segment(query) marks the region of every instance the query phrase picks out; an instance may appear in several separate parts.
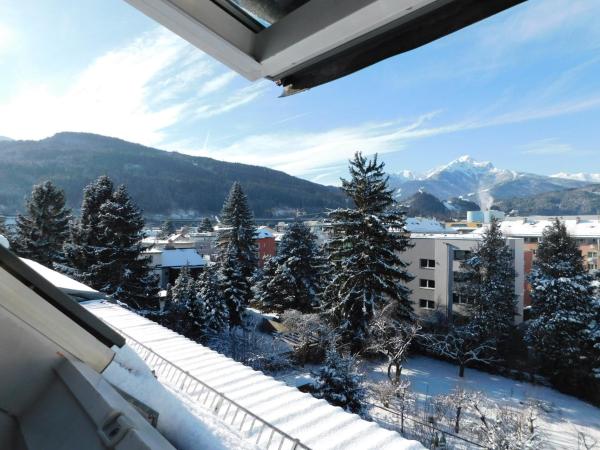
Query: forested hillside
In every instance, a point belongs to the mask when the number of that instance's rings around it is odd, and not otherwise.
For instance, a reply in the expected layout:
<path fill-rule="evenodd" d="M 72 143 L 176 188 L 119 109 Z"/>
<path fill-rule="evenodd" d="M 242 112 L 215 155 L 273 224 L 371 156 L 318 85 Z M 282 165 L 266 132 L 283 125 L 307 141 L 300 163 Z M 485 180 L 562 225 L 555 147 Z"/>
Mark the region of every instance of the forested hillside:
<path fill-rule="evenodd" d="M 251 207 L 257 216 L 272 216 L 287 210 L 301 209 L 311 213 L 345 205 L 345 200 L 339 189 L 320 185 L 263 167 L 224 162 L 204 157 L 195 157 L 172 152 L 166 152 L 114 138 L 85 133 L 61 133 L 39 141 L 0 141 L 0 214 L 13 214 L 23 207 L 24 199 L 34 184 L 50 179 L 66 192 L 67 205 L 72 208 L 79 208 L 83 187 L 101 174 L 109 175 L 117 184 L 125 182 L 131 195 L 146 214 L 166 215 L 179 214 L 199 215 L 219 212 L 233 181 L 239 181 L 248 195 Z"/>

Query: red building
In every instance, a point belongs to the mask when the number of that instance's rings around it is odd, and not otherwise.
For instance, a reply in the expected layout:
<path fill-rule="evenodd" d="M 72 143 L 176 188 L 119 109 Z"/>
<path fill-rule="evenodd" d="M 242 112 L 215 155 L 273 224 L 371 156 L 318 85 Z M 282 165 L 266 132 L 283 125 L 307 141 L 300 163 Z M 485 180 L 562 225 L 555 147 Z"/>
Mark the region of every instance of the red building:
<path fill-rule="evenodd" d="M 276 255 L 276 244 L 273 230 L 265 226 L 258 227 L 256 240 L 258 251 L 258 265 L 262 268 L 264 264 L 265 259 Z"/>

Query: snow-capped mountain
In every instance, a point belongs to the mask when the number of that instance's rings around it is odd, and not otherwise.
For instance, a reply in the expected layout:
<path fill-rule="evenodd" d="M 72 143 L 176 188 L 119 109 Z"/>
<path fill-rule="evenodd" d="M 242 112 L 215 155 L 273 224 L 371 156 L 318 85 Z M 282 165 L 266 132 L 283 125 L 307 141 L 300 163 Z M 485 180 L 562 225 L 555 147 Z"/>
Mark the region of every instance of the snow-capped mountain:
<path fill-rule="evenodd" d="M 572 187 L 580 187 L 588 183 L 584 180 L 557 178 L 520 172 L 497 168 L 490 162 L 477 161 L 468 155 L 464 155 L 443 166 L 431 170 L 422 175 L 417 175 L 411 172 L 406 171 L 390 176 L 390 185 L 394 188 L 399 199 L 406 199 L 420 190 L 425 191 L 443 200 L 455 197 L 460 197 L 476 202 L 483 208 L 491 207 L 494 199 L 504 199 L 514 197 L 524 197 L 551 191 L 556 191 Z"/>
<path fill-rule="evenodd" d="M 600 183 L 600 173 L 569 173 L 561 172 L 550 176 L 554 178 L 565 179 L 581 181 L 591 183 Z"/>

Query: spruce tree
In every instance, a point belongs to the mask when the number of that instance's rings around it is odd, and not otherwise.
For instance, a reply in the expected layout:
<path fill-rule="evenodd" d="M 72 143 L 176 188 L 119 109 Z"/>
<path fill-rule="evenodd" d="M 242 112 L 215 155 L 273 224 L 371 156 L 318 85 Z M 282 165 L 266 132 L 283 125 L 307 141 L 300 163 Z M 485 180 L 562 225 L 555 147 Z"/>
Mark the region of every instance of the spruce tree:
<path fill-rule="evenodd" d="M 484 233 L 482 241 L 473 252 L 471 257 L 463 262 L 462 267 L 465 271 L 465 283 L 457 286 L 457 290 L 474 300 L 469 306 L 471 322 L 481 328 L 483 335 L 498 341 L 505 339 L 514 323 L 514 316 L 516 312 L 515 274 L 512 251 L 508 246 L 502 234 L 498 220 L 494 219 Z"/>
<path fill-rule="evenodd" d="M 319 371 L 317 378 L 313 395 L 318 398 L 322 398 L 334 406 L 338 406 L 350 412 L 364 416 L 366 414 L 363 402 L 365 399 L 365 392 L 359 376 L 354 369 L 355 361 L 353 357 L 340 355 L 334 348 L 327 351 L 325 363 Z"/>
<path fill-rule="evenodd" d="M 6 237 L 7 237 L 8 233 L 8 228 L 6 224 L 6 219 L 4 216 L 0 216 L 0 234 Z"/>
<path fill-rule="evenodd" d="M 174 283 L 169 289 L 163 310 L 163 321 L 168 327 L 177 332 L 186 336 L 193 326 L 193 321 L 191 311 L 193 302 L 195 302 L 196 292 L 195 282 L 190 273 L 188 265 L 181 268 L 181 269 Z"/>
<path fill-rule="evenodd" d="M 212 222 L 210 218 L 209 217 L 205 217 L 201 222 L 199 226 L 198 227 L 198 231 L 205 232 L 212 232 L 214 227 Z"/>
<path fill-rule="evenodd" d="M 26 214 L 18 215 L 16 221 L 16 231 L 13 241 L 13 250 L 22 257 L 32 259 L 47 267 L 52 267 L 53 262 L 57 262 L 62 259 L 62 248 L 68 236 L 70 215 L 70 211 L 65 207 L 65 198 L 64 191 L 60 190 L 50 180 L 33 187 L 31 195 L 27 200 L 25 208 Z"/>
<path fill-rule="evenodd" d="M 89 272 L 90 267 L 97 262 L 97 254 L 96 249 L 102 245 L 100 241 L 103 231 L 99 224 L 99 215 L 100 207 L 106 202 L 112 199 L 114 186 L 111 180 L 106 176 L 101 176 L 84 188 L 79 220 L 73 222 L 71 227 L 70 240 L 65 244 L 64 249 L 66 259 L 65 266 L 61 269 L 71 276 L 87 284 L 92 284 L 91 274 Z"/>
<path fill-rule="evenodd" d="M 158 294 L 157 276 L 150 274 L 150 259 L 142 255 L 143 250 L 141 243 L 143 237 L 144 221 L 141 213 L 128 194 L 125 186 L 119 186 L 110 199 L 102 204 L 99 209 L 97 226 L 100 231 L 95 249 L 96 260 L 86 269 L 93 287 L 137 309 L 158 309 Z"/>
<path fill-rule="evenodd" d="M 219 288 L 218 272 L 215 266 L 207 267 L 200 277 L 197 284 L 197 298 L 203 307 L 204 321 L 203 330 L 205 334 L 215 334 L 225 330 L 228 326 L 229 320 L 227 304 L 221 294 Z"/>
<path fill-rule="evenodd" d="M 243 275 L 242 270 L 235 247 L 232 246 L 226 254 L 221 256 L 221 260 L 219 263 L 219 273 L 218 278 L 220 294 L 227 307 L 228 313 L 229 323 L 231 327 L 238 326 L 242 326 L 242 314 L 247 304 L 248 292 L 251 292 L 249 280 Z"/>
<path fill-rule="evenodd" d="M 593 276 L 585 270 L 581 253 L 572 237 L 568 234 L 565 224 L 557 220 L 544 230 L 530 277 L 532 305 L 532 317 L 526 335 L 528 341 L 536 351 L 541 362 L 542 370 L 556 383 L 563 387 L 581 392 L 593 375 L 594 366 L 599 362 L 593 348 L 594 342 L 590 332 L 590 326 L 598 317 L 597 300 L 594 296 Z"/>
<path fill-rule="evenodd" d="M 310 312 L 319 305 L 319 296 L 321 289 L 321 276 L 323 261 L 319 253 L 316 237 L 307 226 L 300 222 L 294 222 L 289 227 L 283 237 L 279 246 L 277 255 L 267 260 L 264 267 L 264 275 L 255 288 L 255 299 L 260 306 L 268 311 L 282 312 L 289 309 Z"/>
<path fill-rule="evenodd" d="M 381 308 L 388 302 L 394 302 L 394 318 L 403 321 L 412 321 L 414 316 L 409 296 L 410 291 L 405 284 L 414 278 L 406 271 L 407 264 L 397 255 L 408 248 L 409 242 L 403 214 L 392 208 L 394 203 L 392 193 L 388 186 L 388 180 L 383 170 L 384 164 L 378 162 L 377 157 L 369 161 L 358 151 L 350 162 L 351 180 L 342 180 L 342 188 L 354 204 L 354 208 L 333 210 L 329 215 L 332 225 L 333 237 L 328 246 L 331 281 L 324 294 L 326 305 L 335 324 L 339 326 L 344 342 L 350 344 L 353 351 L 359 351 L 368 337 L 368 327 L 376 308 Z"/>
<path fill-rule="evenodd" d="M 159 238 L 164 239 L 165 239 L 174 234 L 176 230 L 175 226 L 171 220 L 167 218 L 161 225 L 159 236 Z"/>
<path fill-rule="evenodd" d="M 234 182 L 228 197 L 223 206 L 221 217 L 221 226 L 218 237 L 218 245 L 222 254 L 228 254 L 236 259 L 242 275 L 246 278 L 250 278 L 253 274 L 257 266 L 256 230 L 253 215 L 248 204 L 247 198 L 238 182 Z M 244 298 L 248 302 L 250 293 Z"/>

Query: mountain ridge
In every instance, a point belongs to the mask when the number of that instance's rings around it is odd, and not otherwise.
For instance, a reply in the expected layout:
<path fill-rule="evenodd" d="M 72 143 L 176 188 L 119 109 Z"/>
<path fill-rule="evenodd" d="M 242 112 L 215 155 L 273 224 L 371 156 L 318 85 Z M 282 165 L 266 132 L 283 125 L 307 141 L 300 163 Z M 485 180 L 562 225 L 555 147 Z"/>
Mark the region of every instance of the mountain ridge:
<path fill-rule="evenodd" d="M 589 183 L 589 181 L 548 176 L 497 168 L 490 161 L 478 161 L 468 155 L 463 155 L 449 163 L 430 170 L 421 175 L 417 175 L 411 172 L 412 177 L 406 177 L 407 171 L 390 174 L 390 186 L 395 190 L 396 196 L 399 200 L 405 200 L 419 191 L 425 191 L 442 200 L 453 198 L 463 198 L 476 202 L 484 209 L 489 209 L 496 199 L 508 199 L 514 197 L 523 197 L 565 189 L 582 187 Z"/>
<path fill-rule="evenodd" d="M 115 138 L 89 133 L 62 132 L 41 140 L 0 141 L 0 178 L 2 185 L 0 192 L 0 214 L 13 214 L 23 209 L 24 198 L 30 193 L 33 184 L 50 179 L 66 192 L 68 206 L 76 212 L 80 205 L 83 187 L 100 175 L 109 175 L 117 184 L 125 183 L 134 199 L 147 215 L 170 215 L 184 217 L 218 213 L 233 182 L 240 181 L 257 216 L 274 216 L 293 213 L 297 209 L 309 212 L 317 212 L 346 205 L 346 200 L 339 188 L 317 184 L 265 167 L 219 161 L 212 158 L 186 155 L 157 149 Z"/>

